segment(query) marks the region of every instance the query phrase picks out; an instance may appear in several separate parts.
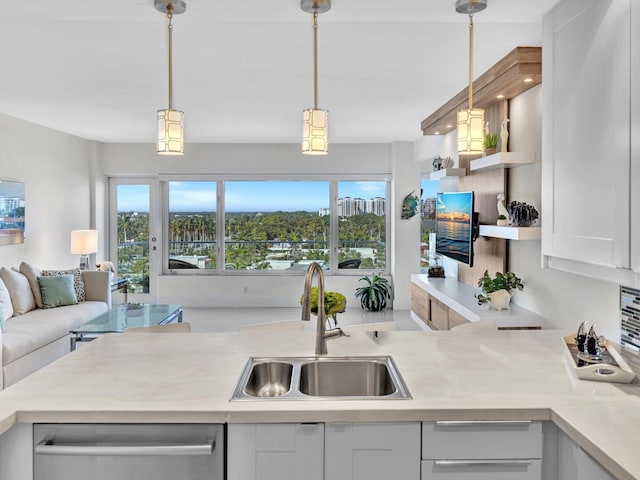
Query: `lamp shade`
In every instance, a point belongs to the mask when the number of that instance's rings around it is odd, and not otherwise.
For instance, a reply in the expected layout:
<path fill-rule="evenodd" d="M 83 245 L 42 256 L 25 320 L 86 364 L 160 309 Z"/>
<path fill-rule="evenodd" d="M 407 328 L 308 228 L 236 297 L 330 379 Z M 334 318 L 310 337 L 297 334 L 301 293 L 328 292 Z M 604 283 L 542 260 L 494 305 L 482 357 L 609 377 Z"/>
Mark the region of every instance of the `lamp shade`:
<path fill-rule="evenodd" d="M 157 111 L 158 129 L 157 153 L 167 155 L 182 155 L 184 152 L 184 125 L 183 120 L 184 112 L 171 109 L 166 109 Z"/>
<path fill-rule="evenodd" d="M 307 109 L 303 111 L 303 132 L 302 153 L 312 155 L 323 155 L 328 153 L 328 111 L 320 109 Z"/>
<path fill-rule="evenodd" d="M 484 151 L 484 109 L 472 108 L 459 111 L 457 115 L 457 133 L 458 155 L 481 155 Z"/>
<path fill-rule="evenodd" d="M 75 230 L 71 232 L 71 246 L 70 253 L 75 254 L 86 255 L 96 253 L 98 249 L 98 230 Z"/>

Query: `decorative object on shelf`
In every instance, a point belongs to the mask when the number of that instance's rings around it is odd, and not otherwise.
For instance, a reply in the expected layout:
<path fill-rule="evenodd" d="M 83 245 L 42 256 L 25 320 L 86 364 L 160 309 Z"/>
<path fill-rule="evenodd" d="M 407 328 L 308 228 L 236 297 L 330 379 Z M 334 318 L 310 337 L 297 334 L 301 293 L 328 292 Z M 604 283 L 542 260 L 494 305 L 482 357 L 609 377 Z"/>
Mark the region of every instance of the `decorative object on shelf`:
<path fill-rule="evenodd" d="M 334 323 L 334 327 L 337 327 L 337 314 L 345 312 L 347 302 L 346 298 L 342 293 L 327 291 L 324 295 L 324 303 L 325 315 L 332 318 Z M 313 286 L 310 291 L 311 313 L 317 316 L 318 312 L 318 286 Z M 304 293 L 300 299 L 300 303 L 302 306 L 304 299 Z M 328 327 L 331 328 L 329 317 L 327 319 Z"/>
<path fill-rule="evenodd" d="M 483 154 L 484 150 L 483 142 L 484 138 L 483 132 L 484 126 L 484 109 L 473 108 L 473 15 L 485 9 L 487 5 L 487 0 L 457 0 L 455 6 L 458 13 L 468 14 L 469 19 L 469 99 L 468 108 L 457 112 L 457 133 L 458 155 L 479 155 Z"/>
<path fill-rule="evenodd" d="M 520 227 L 531 227 L 539 217 L 538 211 L 534 207 L 523 202 L 512 201 L 507 206 L 507 210 L 513 226 Z"/>
<path fill-rule="evenodd" d="M 506 117 L 502 121 L 500 134 L 501 146 L 501 152 L 507 152 L 509 132 L 508 129 L 508 124 L 511 120 Z"/>
<path fill-rule="evenodd" d="M 497 204 L 498 218 L 503 217 L 506 219 L 506 223 L 502 224 L 501 222 L 497 224 L 503 226 L 507 225 L 511 225 L 511 221 L 509 212 L 503 203 L 505 199 L 505 195 L 501 193 L 497 195 L 497 200 L 498 200 Z"/>
<path fill-rule="evenodd" d="M 485 269 L 483 276 L 479 279 L 478 284 L 482 291 L 482 294 L 475 294 L 474 297 L 478 300 L 478 304 L 481 305 L 488 303 L 497 310 L 508 309 L 513 289 L 523 290 L 523 285 L 520 278 L 511 272 L 502 273 L 496 271 L 496 275 L 493 279 Z"/>
<path fill-rule="evenodd" d="M 441 169 L 446 169 L 451 168 L 454 166 L 454 162 L 452 158 L 450 157 L 445 157 L 442 161 L 441 165 Z"/>
<path fill-rule="evenodd" d="M 437 171 L 441 170 L 442 166 L 443 159 L 439 156 L 437 156 L 432 160 L 433 171 Z"/>
<path fill-rule="evenodd" d="M 404 198 L 402 206 L 401 219 L 409 219 L 416 215 L 418 211 L 418 207 L 420 203 L 420 197 L 416 196 L 414 191 L 409 194 Z"/>
<path fill-rule="evenodd" d="M 383 310 L 387 304 L 387 300 L 391 300 L 392 288 L 388 280 L 376 274 L 371 277 L 366 276 L 359 279 L 361 281 L 367 282 L 365 286 L 357 288 L 355 294 L 360 300 L 362 308 L 369 311 L 375 312 Z"/>
<path fill-rule="evenodd" d="M 115 268 L 113 263 L 109 261 L 100 261 L 102 262 L 96 264 L 96 269 L 99 271 L 105 271 L 113 273 L 115 273 Z"/>
<path fill-rule="evenodd" d="M 165 155 L 184 155 L 184 111 L 173 110 L 173 78 L 172 69 L 173 65 L 172 48 L 173 15 L 178 14 L 183 14 L 186 10 L 186 4 L 181 0 L 154 0 L 154 5 L 157 10 L 167 15 L 168 24 L 168 109 L 158 110 L 157 115 L 158 126 L 157 153 Z"/>
<path fill-rule="evenodd" d="M 497 216 L 496 226 L 507 226 L 509 225 L 509 221 L 507 217 L 505 215 L 501 214 Z"/>
<path fill-rule="evenodd" d="M 313 40 L 314 95 L 314 107 L 303 110 L 303 130 L 302 153 L 309 155 L 323 155 L 328 153 L 328 111 L 318 107 L 318 15 L 331 9 L 331 0 L 301 0 L 301 9 L 306 12 L 312 14 Z"/>
<path fill-rule="evenodd" d="M 485 135 L 484 143 L 485 149 L 485 154 L 490 155 L 495 154 L 497 151 L 498 137 L 498 133 L 489 133 Z"/>
<path fill-rule="evenodd" d="M 428 278 L 445 278 L 445 273 L 444 268 L 442 265 L 441 255 L 434 252 L 429 255 L 429 267 L 427 272 Z"/>
<path fill-rule="evenodd" d="M 97 252 L 98 248 L 98 230 L 71 230 L 70 245 L 70 254 L 80 254 L 80 264 L 79 266 L 80 270 L 90 270 L 90 264 L 89 255 Z"/>
<path fill-rule="evenodd" d="M 24 243 L 25 222 L 25 185 L 23 182 L 3 181 L 0 181 L 0 197 L 3 203 L 1 210 L 2 212 L 2 218 L 0 222 L 0 245 L 8 245 Z"/>

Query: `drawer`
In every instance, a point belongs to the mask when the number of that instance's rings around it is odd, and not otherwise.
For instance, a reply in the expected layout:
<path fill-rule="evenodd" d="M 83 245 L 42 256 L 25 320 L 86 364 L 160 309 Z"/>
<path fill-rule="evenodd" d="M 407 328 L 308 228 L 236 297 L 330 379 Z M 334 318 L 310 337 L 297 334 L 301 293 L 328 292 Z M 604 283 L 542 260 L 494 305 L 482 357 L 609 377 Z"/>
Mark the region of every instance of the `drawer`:
<path fill-rule="evenodd" d="M 541 480 L 541 460 L 517 460 L 470 461 L 443 461 L 427 460 L 421 462 L 421 480 Z"/>
<path fill-rule="evenodd" d="M 494 459 L 540 459 L 542 455 L 542 426 L 540 421 L 518 421 L 472 422 L 424 422 L 422 429 L 422 458 L 437 460 Z"/>

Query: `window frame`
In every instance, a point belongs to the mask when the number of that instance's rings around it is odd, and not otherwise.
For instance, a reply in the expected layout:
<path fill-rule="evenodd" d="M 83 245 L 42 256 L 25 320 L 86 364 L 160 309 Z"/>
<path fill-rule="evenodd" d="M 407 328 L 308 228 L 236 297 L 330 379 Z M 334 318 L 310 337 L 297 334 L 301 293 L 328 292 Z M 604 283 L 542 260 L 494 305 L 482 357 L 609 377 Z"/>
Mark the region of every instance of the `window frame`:
<path fill-rule="evenodd" d="M 382 174 L 359 175 L 355 174 L 297 175 L 275 175 L 263 174 L 259 175 L 207 174 L 162 174 L 157 178 L 160 185 L 162 248 L 161 275 L 246 276 L 304 276 L 305 270 L 225 270 L 225 182 L 237 181 L 252 182 L 277 181 L 316 181 L 329 183 L 329 205 L 330 211 L 329 234 L 330 268 L 324 271 L 324 275 L 346 276 L 378 274 L 389 275 L 392 251 L 390 241 L 391 237 L 390 204 L 391 180 L 390 175 Z M 216 268 L 208 269 L 168 269 L 169 251 L 169 183 L 177 181 L 188 182 L 216 182 Z M 370 181 L 385 182 L 385 267 L 369 269 L 338 269 L 339 236 L 338 204 L 338 183 L 344 181 Z"/>

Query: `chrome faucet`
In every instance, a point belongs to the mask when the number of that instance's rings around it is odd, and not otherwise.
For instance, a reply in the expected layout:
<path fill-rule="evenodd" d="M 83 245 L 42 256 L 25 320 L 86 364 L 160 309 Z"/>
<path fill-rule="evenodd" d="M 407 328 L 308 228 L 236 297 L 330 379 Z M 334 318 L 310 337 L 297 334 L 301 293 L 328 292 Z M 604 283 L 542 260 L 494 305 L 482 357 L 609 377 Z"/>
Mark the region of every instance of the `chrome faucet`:
<path fill-rule="evenodd" d="M 309 266 L 306 272 L 304 285 L 301 320 L 306 321 L 310 321 L 311 309 L 311 285 L 314 273 L 317 273 L 318 295 L 318 306 L 317 319 L 316 338 L 315 355 L 327 355 L 327 339 L 336 338 L 342 336 L 348 336 L 340 328 L 336 328 L 326 331 L 325 301 L 324 292 L 325 292 L 324 279 L 322 268 L 317 262 L 313 262 Z"/>

